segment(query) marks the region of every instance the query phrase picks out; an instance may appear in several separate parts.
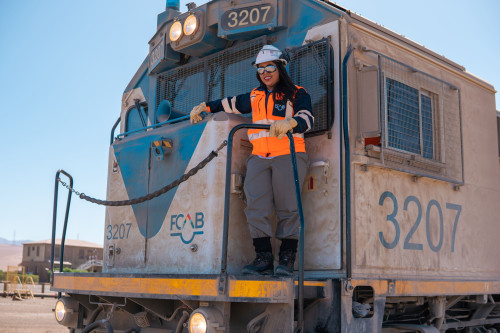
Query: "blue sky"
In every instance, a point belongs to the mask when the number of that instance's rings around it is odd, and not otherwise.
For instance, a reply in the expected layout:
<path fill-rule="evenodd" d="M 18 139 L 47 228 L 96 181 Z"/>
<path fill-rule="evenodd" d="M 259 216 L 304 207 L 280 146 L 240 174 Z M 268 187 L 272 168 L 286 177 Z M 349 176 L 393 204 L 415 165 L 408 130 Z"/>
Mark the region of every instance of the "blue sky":
<path fill-rule="evenodd" d="M 0 106 L 1 122 L 0 139 L 2 143 L 0 170 L 0 238 L 27 240 L 49 239 L 51 234 L 54 177 L 57 169 L 63 169 L 73 174 L 76 189 L 94 197 L 105 198 L 110 129 L 118 117 L 123 90 L 147 54 L 149 40 L 156 31 L 156 16 L 165 8 L 165 0 L 95 0 L 79 1 L 57 0 L 0 0 Z M 500 87 L 500 69 L 498 65 L 500 50 L 500 24 L 496 16 L 500 13 L 500 2 L 495 0 L 459 1 L 436 1 L 424 0 L 416 2 L 393 0 L 345 0 L 338 4 L 407 37 L 464 66 L 471 73 L 493 84 L 496 88 Z M 102 244 L 104 235 L 104 208 L 83 201 L 73 196 L 67 238 L 89 241 Z M 185 1 L 181 1 L 181 10 L 186 11 Z M 60 195 L 65 198 L 66 194 L 61 188 Z M 63 229 L 59 223 L 57 235 Z M 64 211 L 61 201 L 59 212 Z"/>

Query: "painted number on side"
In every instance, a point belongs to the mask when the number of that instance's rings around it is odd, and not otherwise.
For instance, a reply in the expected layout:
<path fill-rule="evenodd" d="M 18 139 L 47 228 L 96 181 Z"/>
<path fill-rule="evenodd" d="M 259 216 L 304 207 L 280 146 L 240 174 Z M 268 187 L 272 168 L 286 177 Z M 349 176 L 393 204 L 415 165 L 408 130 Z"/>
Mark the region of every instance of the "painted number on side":
<path fill-rule="evenodd" d="M 445 232 L 451 232 L 451 252 L 454 252 L 455 246 L 455 240 L 456 232 L 462 208 L 460 204 L 446 203 L 445 208 L 449 210 L 455 211 L 455 216 L 451 230 L 444 227 L 443 210 L 439 202 L 433 199 L 427 205 L 425 211 L 425 225 L 427 244 L 432 251 L 437 252 L 442 249 L 443 241 Z M 400 223 L 397 218 L 399 207 L 398 202 L 394 194 L 390 191 L 386 191 L 379 197 L 379 205 L 383 206 L 386 201 L 391 201 L 393 208 L 391 213 L 386 216 L 386 220 L 391 224 L 394 229 L 394 237 L 388 240 L 382 231 L 379 232 L 379 239 L 382 245 L 388 249 L 394 249 L 399 243 L 401 234 L 400 227 Z M 407 211 L 411 204 L 417 208 L 417 214 L 408 233 L 404 238 L 403 249 L 412 250 L 423 250 L 424 245 L 413 238 L 420 225 L 423 215 L 423 207 L 418 198 L 414 196 L 408 196 L 403 203 L 403 210 Z M 440 233 L 436 236 L 431 235 L 431 228 L 434 223 L 438 223 Z M 439 216 L 437 220 L 431 218 L 431 214 Z"/>
<path fill-rule="evenodd" d="M 107 225 L 106 230 L 106 237 L 108 240 L 115 239 L 128 239 L 131 226 L 131 223 L 128 223 L 124 224 L 119 224 Z"/>

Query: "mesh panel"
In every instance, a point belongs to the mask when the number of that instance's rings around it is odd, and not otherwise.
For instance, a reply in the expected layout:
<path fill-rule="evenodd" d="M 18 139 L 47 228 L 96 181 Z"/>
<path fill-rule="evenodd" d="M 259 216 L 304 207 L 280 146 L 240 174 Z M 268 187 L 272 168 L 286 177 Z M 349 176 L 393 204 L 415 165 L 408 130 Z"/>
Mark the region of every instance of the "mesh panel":
<path fill-rule="evenodd" d="M 421 154 L 420 137 L 419 94 L 418 90 L 394 80 L 387 78 L 386 83 L 387 122 L 387 140 L 388 146 L 417 154 Z"/>
<path fill-rule="evenodd" d="M 308 134 L 309 135 L 327 130 L 330 122 L 328 108 L 328 94 L 330 78 L 330 57 L 328 40 L 325 39 L 320 41 L 303 46 L 290 51 L 291 61 L 289 68 L 289 74 L 295 84 L 304 87 L 311 97 L 314 120 L 314 125 L 312 129 Z"/>
<path fill-rule="evenodd" d="M 181 113 L 188 114 L 193 106 L 205 101 L 210 101 L 249 92 L 258 85 L 255 72 L 255 68 L 251 65 L 256 55 L 265 43 L 265 38 L 261 38 L 224 50 L 197 62 L 191 63 L 158 75 L 156 108 L 163 99 L 169 100 L 172 104 L 172 108 Z M 331 121 L 328 115 L 328 93 L 330 48 L 327 39 L 294 49 L 290 51 L 291 61 L 288 69 L 291 77 L 295 84 L 304 87 L 311 96 L 315 122 L 313 128 L 308 135 L 327 130 Z"/>
<path fill-rule="evenodd" d="M 257 53 L 265 43 L 265 38 L 260 38 L 222 51 L 196 62 L 182 66 L 159 75 L 157 79 L 157 92 L 156 107 L 165 99 L 170 101 L 173 109 L 181 113 L 188 114 L 194 106 L 204 101 L 213 100 L 248 92 L 256 87 L 255 69 L 251 64 Z"/>
<path fill-rule="evenodd" d="M 379 54 L 381 67 L 383 84 L 384 117 L 383 152 L 382 157 L 386 166 L 392 166 L 412 172 L 425 173 L 455 181 L 463 181 L 463 170 L 459 97 L 460 91 L 452 85 Z"/>

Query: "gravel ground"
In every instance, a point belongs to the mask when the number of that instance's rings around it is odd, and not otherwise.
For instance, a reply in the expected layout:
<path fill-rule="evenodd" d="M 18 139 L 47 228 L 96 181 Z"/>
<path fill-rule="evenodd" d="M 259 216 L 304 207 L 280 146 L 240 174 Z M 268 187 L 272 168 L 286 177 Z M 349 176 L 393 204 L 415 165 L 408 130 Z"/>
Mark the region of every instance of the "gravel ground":
<path fill-rule="evenodd" d="M 56 298 L 45 298 L 43 299 L 37 298 L 30 300 L 14 301 L 10 298 L 0 297 L 0 332 L 5 333 L 69 333 L 68 329 L 58 324 L 54 317 L 53 309 L 56 302 Z"/>

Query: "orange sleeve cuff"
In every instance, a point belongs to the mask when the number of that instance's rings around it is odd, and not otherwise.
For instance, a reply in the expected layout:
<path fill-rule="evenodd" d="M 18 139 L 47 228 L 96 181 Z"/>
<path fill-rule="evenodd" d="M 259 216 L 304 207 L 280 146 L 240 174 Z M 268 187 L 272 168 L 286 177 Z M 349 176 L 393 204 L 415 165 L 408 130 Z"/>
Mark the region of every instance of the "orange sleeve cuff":
<path fill-rule="evenodd" d="M 210 114 L 211 113 L 210 106 L 207 106 L 207 110 Z"/>

